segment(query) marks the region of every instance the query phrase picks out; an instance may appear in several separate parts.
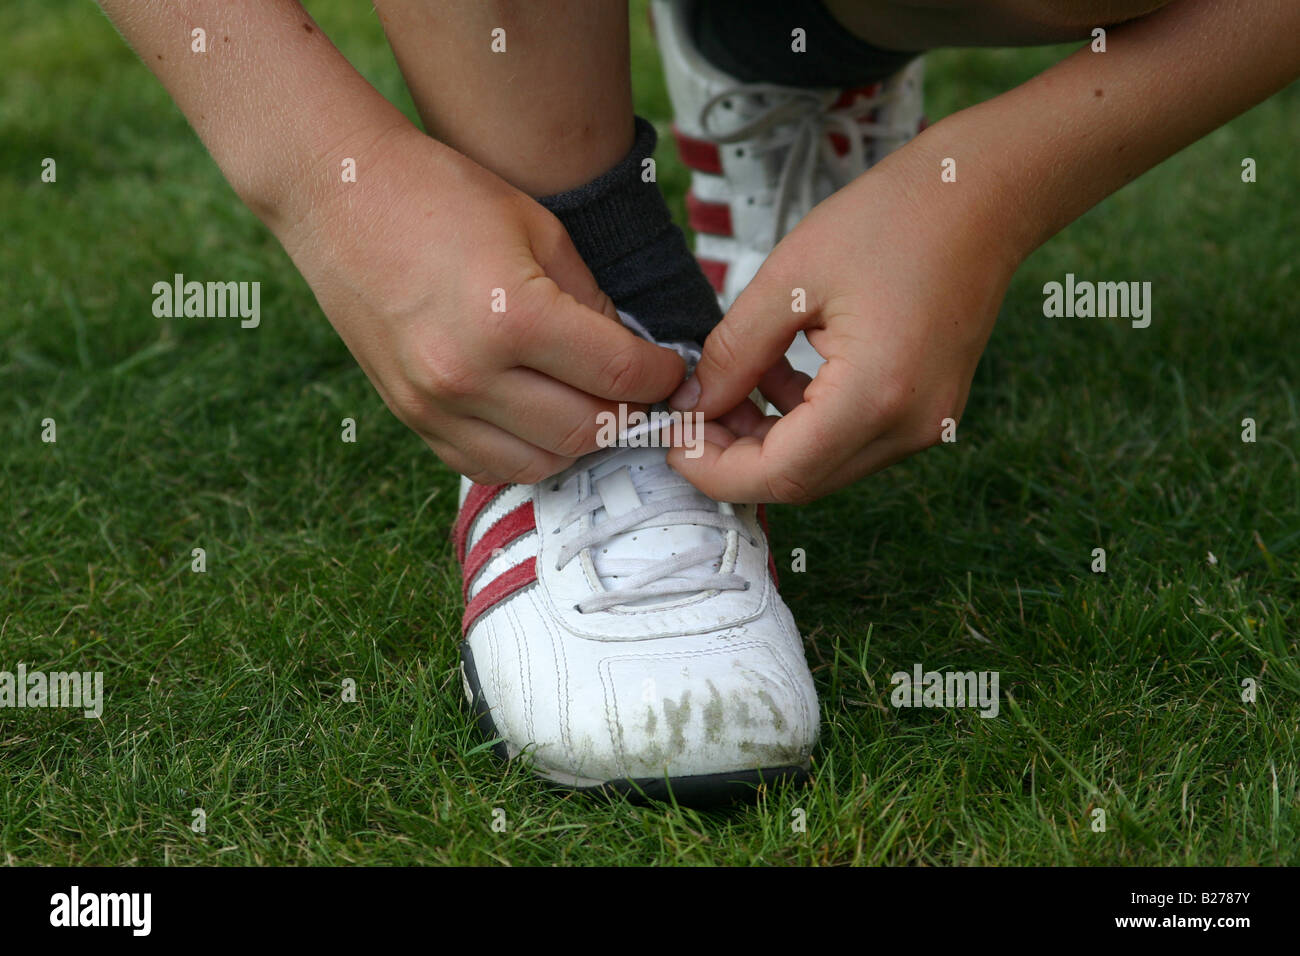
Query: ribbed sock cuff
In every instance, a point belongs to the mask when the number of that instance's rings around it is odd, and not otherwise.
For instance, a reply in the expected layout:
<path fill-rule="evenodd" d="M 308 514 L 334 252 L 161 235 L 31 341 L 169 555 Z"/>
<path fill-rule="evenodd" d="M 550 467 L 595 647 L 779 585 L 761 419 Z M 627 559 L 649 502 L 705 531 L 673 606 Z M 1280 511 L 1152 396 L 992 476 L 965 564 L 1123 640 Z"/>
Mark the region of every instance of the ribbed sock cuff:
<path fill-rule="evenodd" d="M 631 150 L 619 163 L 586 185 L 537 200 L 560 219 L 600 287 L 619 308 L 631 314 L 659 339 L 686 339 L 702 342 L 721 316 L 716 296 L 697 264 L 680 229 L 674 224 L 657 182 L 643 180 L 644 160 L 652 157 L 657 140 L 654 126 L 637 116 L 635 141 Z"/>

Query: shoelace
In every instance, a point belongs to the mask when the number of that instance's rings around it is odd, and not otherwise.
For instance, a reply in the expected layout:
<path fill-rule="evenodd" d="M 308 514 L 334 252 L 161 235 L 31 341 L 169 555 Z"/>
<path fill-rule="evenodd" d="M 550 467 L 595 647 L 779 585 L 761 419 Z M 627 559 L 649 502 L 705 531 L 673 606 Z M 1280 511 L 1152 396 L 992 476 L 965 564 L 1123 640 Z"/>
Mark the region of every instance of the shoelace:
<path fill-rule="evenodd" d="M 776 187 L 775 212 L 771 242 L 773 246 L 784 236 L 796 185 L 805 211 L 815 204 L 815 179 L 819 167 L 826 170 L 837 190 L 866 166 L 864 139 L 908 136 L 909 131 L 891 125 L 869 121 L 871 112 L 896 100 L 899 88 L 882 84 L 876 95 L 858 98 L 848 106 L 835 108 L 839 90 L 803 90 L 769 84 L 742 84 L 721 91 L 709 99 L 700 110 L 700 125 L 708 139 L 722 145 L 753 139 L 770 132 L 776 134 L 753 148 L 757 152 L 767 152 L 789 146 Z M 720 104 L 744 98 L 764 105 L 759 111 L 731 129 L 718 131 L 710 125 Z M 847 141 L 849 152 L 846 163 L 836 156 L 828 134 L 838 131 Z M 851 171 L 849 176 L 842 175 L 843 168 Z"/>
<path fill-rule="evenodd" d="M 720 564 L 725 548 L 725 536 L 718 544 L 697 546 L 652 563 L 629 577 L 622 587 L 597 593 L 579 602 L 576 606 L 580 613 L 590 613 L 630 602 L 712 590 L 747 590 L 750 584 L 739 574 L 722 572 L 696 577 L 681 576 L 681 572 L 705 564 Z M 714 527 L 725 533 L 733 530 L 749 538 L 749 533 L 737 516 L 703 509 L 699 505 L 699 493 L 692 489 L 682 494 L 649 501 L 621 515 L 607 516 L 564 543 L 557 557 L 555 570 L 560 570 L 583 551 L 600 545 L 617 535 L 631 531 L 671 525 L 692 525 Z M 604 508 L 599 491 L 589 477 L 593 469 L 628 449 L 620 446 L 589 454 L 555 479 L 556 488 L 570 480 L 580 481 L 580 499 L 565 515 L 555 532 Z"/>

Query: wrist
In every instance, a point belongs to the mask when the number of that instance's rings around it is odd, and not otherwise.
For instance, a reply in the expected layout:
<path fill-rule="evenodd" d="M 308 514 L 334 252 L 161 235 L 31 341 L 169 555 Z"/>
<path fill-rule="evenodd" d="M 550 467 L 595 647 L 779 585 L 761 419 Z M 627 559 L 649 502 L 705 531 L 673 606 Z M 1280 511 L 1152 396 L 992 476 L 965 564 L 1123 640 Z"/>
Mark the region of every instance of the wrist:
<path fill-rule="evenodd" d="M 898 198 L 903 214 L 928 233 L 936 247 L 949 249 L 954 258 L 977 258 L 1006 282 L 1040 243 L 1038 225 L 1022 211 L 1024 185 L 1019 179 L 1020 170 L 1007 168 L 1003 154 L 996 147 L 986 146 L 978 134 L 979 127 L 963 111 L 944 119 L 883 160 L 859 181 L 872 184 L 875 196 L 882 187 Z"/>
<path fill-rule="evenodd" d="M 406 167 L 414 150 L 423 154 L 422 160 L 427 163 L 431 150 L 421 147 L 438 146 L 399 114 L 372 121 L 330 130 L 314 131 L 273 163 L 261 168 L 260 173 L 233 184 L 242 199 L 289 250 L 298 244 L 303 237 L 336 228 L 368 228 L 368 221 L 383 216 L 377 207 L 383 196 L 395 194 L 381 187 L 393 171 Z M 429 169 L 430 185 L 438 180 Z"/>

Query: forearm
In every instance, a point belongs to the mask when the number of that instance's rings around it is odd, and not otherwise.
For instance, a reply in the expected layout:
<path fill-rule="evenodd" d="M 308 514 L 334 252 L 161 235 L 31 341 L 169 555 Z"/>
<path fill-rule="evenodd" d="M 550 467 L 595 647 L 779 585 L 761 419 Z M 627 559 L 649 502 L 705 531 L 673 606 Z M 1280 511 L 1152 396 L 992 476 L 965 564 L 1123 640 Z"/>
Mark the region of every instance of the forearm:
<path fill-rule="evenodd" d="M 1085 48 L 1016 89 L 942 120 L 897 156 L 918 189 L 926 191 L 939 215 L 967 218 L 1017 262 L 1098 202 L 1147 170 L 1270 95 L 1300 75 L 1300 4 L 1292 0 L 1180 0 L 1146 17 L 1110 30 L 1104 54 Z M 957 161 L 957 183 L 940 183 L 940 162 L 949 156 Z"/>
<path fill-rule="evenodd" d="M 343 158 L 356 158 L 393 130 L 411 125 L 402 114 L 359 75 L 295 0 L 188 0 L 184 5 L 158 0 L 100 0 L 101 7 L 179 105 L 239 196 L 274 229 L 296 221 L 338 192 Z M 194 28 L 205 30 L 206 53 L 192 50 Z"/>

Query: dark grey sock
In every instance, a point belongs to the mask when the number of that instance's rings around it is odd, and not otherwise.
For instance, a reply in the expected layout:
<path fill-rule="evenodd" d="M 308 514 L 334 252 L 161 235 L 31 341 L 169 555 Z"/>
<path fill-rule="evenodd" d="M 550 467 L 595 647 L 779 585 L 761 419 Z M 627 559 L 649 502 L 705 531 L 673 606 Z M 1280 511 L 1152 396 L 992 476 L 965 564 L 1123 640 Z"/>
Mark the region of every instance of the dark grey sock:
<path fill-rule="evenodd" d="M 702 0 L 695 5 L 693 31 L 702 56 L 716 67 L 746 83 L 763 82 L 802 88 L 830 88 L 864 86 L 879 81 L 906 66 L 918 53 L 880 49 L 854 36 L 826 10 L 821 0 Z M 806 52 L 792 51 L 792 30 L 797 27 L 805 30 Z"/>
<path fill-rule="evenodd" d="M 620 309 L 632 315 L 659 339 L 688 339 L 701 343 L 722 316 L 714 291 L 700 269 L 681 230 L 672 222 L 669 210 L 656 182 L 643 182 L 642 160 L 652 156 L 658 138 L 652 124 L 637 116 L 635 144 L 629 154 L 615 166 L 585 186 L 537 200 L 560 219 L 600 287 Z"/>

